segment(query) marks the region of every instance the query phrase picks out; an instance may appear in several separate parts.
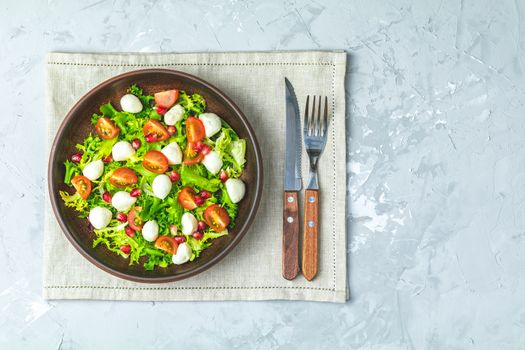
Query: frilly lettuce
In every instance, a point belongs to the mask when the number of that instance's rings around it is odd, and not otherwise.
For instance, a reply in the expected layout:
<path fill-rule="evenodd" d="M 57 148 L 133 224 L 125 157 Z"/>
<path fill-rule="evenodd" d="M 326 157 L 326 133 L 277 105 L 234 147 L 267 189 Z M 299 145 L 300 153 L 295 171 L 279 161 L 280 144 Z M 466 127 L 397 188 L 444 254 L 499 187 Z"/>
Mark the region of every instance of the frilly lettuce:
<path fill-rule="evenodd" d="M 119 140 L 117 138 L 110 140 L 103 140 L 96 135 L 90 134 L 86 139 L 85 137 L 83 144 L 77 144 L 76 148 L 83 153 L 82 158 L 78 166 L 81 170 L 88 164 L 96 160 L 101 159 L 111 154 L 113 145 Z"/>
<path fill-rule="evenodd" d="M 192 237 L 191 236 L 187 237 L 187 243 L 190 247 L 192 251 L 192 256 L 191 254 L 190 261 L 191 261 L 200 256 L 200 253 L 205 249 L 213 244 L 208 240 L 213 239 L 229 234 L 227 230 L 218 233 L 210 229 L 205 232 L 203 237 L 199 240 L 197 240 Z"/>
<path fill-rule="evenodd" d="M 68 160 L 67 159 L 64 163 L 65 169 L 64 183 L 68 185 L 71 185 L 71 179 L 75 176 L 81 174 L 81 171 L 77 164 L 74 163 Z"/>
<path fill-rule="evenodd" d="M 221 132 L 215 142 L 215 149 L 221 157 L 226 167 L 229 177 L 238 177 L 242 171 L 245 163 L 246 141 L 243 139 L 239 139 L 236 133 L 227 125 L 222 128 Z"/>
<path fill-rule="evenodd" d="M 186 116 L 189 115 L 200 115 L 205 111 L 206 107 L 206 102 L 202 96 L 198 94 L 189 95 L 184 91 L 179 91 L 179 96 L 178 103 L 184 108 L 186 112 Z"/>
<path fill-rule="evenodd" d="M 73 208 L 77 211 L 83 214 L 85 214 L 88 212 L 89 206 L 88 202 L 82 198 L 78 192 L 76 192 L 72 195 L 65 191 L 59 191 L 59 194 L 61 198 L 64 202 L 67 207 Z"/>

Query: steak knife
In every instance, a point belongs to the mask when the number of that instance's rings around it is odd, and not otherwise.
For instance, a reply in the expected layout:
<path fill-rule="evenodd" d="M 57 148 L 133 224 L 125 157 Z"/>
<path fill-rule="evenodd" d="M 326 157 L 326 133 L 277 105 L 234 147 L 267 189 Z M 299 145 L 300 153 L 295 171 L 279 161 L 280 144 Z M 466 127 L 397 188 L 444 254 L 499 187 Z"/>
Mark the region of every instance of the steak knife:
<path fill-rule="evenodd" d="M 301 128 L 299 108 L 295 93 L 292 85 L 289 80 L 285 77 L 285 105 L 286 127 L 285 157 L 284 174 L 283 235 L 282 274 L 285 279 L 292 280 L 297 276 L 299 269 L 299 217 L 298 194 L 302 187 L 301 168 Z"/>

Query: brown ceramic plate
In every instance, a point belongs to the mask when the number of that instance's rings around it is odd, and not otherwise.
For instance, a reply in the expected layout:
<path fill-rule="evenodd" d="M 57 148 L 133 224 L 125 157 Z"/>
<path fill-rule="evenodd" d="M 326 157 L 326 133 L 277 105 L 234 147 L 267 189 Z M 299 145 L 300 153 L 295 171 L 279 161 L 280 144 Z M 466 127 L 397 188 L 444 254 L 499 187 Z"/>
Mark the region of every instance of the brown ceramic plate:
<path fill-rule="evenodd" d="M 239 108 L 220 90 L 207 82 L 194 76 L 178 71 L 162 69 L 148 69 L 125 73 L 112 78 L 95 87 L 80 99 L 67 114 L 58 131 L 51 149 L 48 170 L 48 183 L 51 202 L 56 217 L 65 235 L 77 250 L 88 260 L 101 269 L 121 278 L 144 283 L 158 283 L 176 281 L 193 276 L 211 267 L 227 255 L 239 242 L 247 232 L 255 216 L 262 193 L 262 158 L 255 134 L 248 121 Z M 191 262 L 179 266 L 173 265 L 166 268 L 156 268 L 152 271 L 146 271 L 141 263 L 129 266 L 129 261 L 111 252 L 101 245 L 96 248 L 91 248 L 95 234 L 89 230 L 87 219 L 80 219 L 72 208 L 66 208 L 59 196 L 59 190 L 72 190 L 62 182 L 65 170 L 63 163 L 74 151 L 76 143 L 81 143 L 86 136 L 94 130 L 90 122 L 91 114 L 99 112 L 99 106 L 109 101 L 118 108 L 120 99 L 131 84 L 138 84 L 148 94 L 160 91 L 176 88 L 192 93 L 200 93 L 207 101 L 207 110 L 219 115 L 243 138 L 247 140 L 246 158 L 247 162 L 241 178 L 246 184 L 246 195 L 239 205 L 235 228 L 227 235 L 214 240 L 212 246 L 201 253 L 200 257 Z"/>

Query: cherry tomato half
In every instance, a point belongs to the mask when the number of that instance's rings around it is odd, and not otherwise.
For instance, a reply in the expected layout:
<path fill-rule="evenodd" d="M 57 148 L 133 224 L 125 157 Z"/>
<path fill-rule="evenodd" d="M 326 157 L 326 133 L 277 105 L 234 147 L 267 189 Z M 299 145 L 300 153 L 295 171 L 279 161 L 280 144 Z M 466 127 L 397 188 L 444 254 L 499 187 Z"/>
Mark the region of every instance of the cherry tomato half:
<path fill-rule="evenodd" d="M 110 178 L 109 181 L 113 186 L 120 188 L 126 188 L 138 183 L 138 178 L 134 171 L 125 167 L 115 169 Z"/>
<path fill-rule="evenodd" d="M 120 130 L 109 118 L 105 117 L 101 117 L 97 122 L 95 128 L 98 135 L 103 139 L 112 139 L 118 136 L 120 132 Z"/>
<path fill-rule="evenodd" d="M 177 100 L 179 95 L 179 91 L 177 90 L 169 90 L 160 92 L 154 94 L 154 98 L 157 105 L 164 108 L 168 108 L 175 104 L 176 100 Z"/>
<path fill-rule="evenodd" d="M 214 231 L 219 232 L 224 231 L 230 222 L 230 218 L 226 210 L 222 207 L 216 204 L 213 204 L 206 208 L 204 214 L 204 218 L 206 222 Z"/>
<path fill-rule="evenodd" d="M 193 117 L 188 117 L 186 121 L 186 134 L 187 138 L 190 143 L 195 143 L 200 141 L 205 138 L 206 134 L 204 125 L 200 119 Z"/>
<path fill-rule="evenodd" d="M 196 192 L 190 187 L 186 186 L 180 192 L 178 196 L 178 200 L 184 209 L 191 210 L 196 209 L 197 205 L 195 201 Z"/>
<path fill-rule="evenodd" d="M 142 207 L 137 206 L 133 208 L 132 208 L 128 214 L 128 225 L 135 231 L 141 231 L 143 227 L 144 223 L 143 222 L 140 218 L 137 213 L 142 211 Z"/>
<path fill-rule="evenodd" d="M 163 141 L 169 138 L 169 134 L 165 127 L 158 121 L 154 119 L 150 119 L 145 123 L 143 128 L 143 132 L 145 136 L 150 135 L 154 135 L 155 139 L 156 142 L 161 141 Z"/>
<path fill-rule="evenodd" d="M 176 254 L 177 248 L 178 248 L 178 244 L 174 238 L 166 236 L 160 236 L 156 239 L 155 244 L 156 248 L 164 251 L 169 254 Z"/>
<path fill-rule="evenodd" d="M 76 190 L 83 199 L 87 199 L 88 198 L 90 193 L 91 193 L 92 185 L 91 181 L 86 177 L 84 176 L 78 175 L 74 177 L 73 177 L 71 181 L 72 184 Z"/>
<path fill-rule="evenodd" d="M 154 173 L 161 174 L 167 171 L 169 165 L 168 160 L 164 154 L 159 151 L 151 150 L 146 153 L 144 157 L 142 164 L 144 168 Z"/>
<path fill-rule="evenodd" d="M 188 142 L 184 151 L 184 158 L 183 163 L 187 165 L 190 165 L 199 163 L 205 157 L 202 153 L 198 151 L 196 145 L 198 144 L 194 143 Z"/>

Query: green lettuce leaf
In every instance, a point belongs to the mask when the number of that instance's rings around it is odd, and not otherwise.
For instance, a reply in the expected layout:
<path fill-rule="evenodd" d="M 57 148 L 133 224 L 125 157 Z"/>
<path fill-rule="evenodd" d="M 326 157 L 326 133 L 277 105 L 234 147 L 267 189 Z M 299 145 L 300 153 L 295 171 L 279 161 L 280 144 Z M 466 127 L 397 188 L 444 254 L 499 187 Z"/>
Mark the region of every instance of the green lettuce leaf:
<path fill-rule="evenodd" d="M 187 115 L 191 114 L 198 115 L 202 114 L 206 108 L 206 102 L 202 96 L 198 94 L 189 95 L 184 91 L 180 91 L 179 94 L 178 102 L 185 110 Z"/>
<path fill-rule="evenodd" d="M 129 256 L 130 260 L 129 264 L 131 265 L 138 262 L 145 245 L 139 243 L 134 239 L 125 234 L 125 230 L 127 223 L 120 224 L 117 220 L 112 220 L 111 225 L 119 224 L 116 226 L 111 226 L 101 229 L 94 229 L 97 238 L 93 242 L 93 248 L 97 247 L 99 244 L 103 244 L 111 251 L 120 255 L 125 258 Z M 121 246 L 129 245 L 131 247 L 131 251 L 129 255 L 124 253 L 121 250 Z"/>
<path fill-rule="evenodd" d="M 229 196 L 225 186 L 223 184 L 221 194 L 221 203 L 224 208 L 227 211 L 230 218 L 230 228 L 233 228 L 235 219 L 236 219 L 238 210 L 238 206 L 237 204 L 232 202 Z"/>
<path fill-rule="evenodd" d="M 84 214 L 88 212 L 89 210 L 89 205 L 87 201 L 82 198 L 78 192 L 76 192 L 72 195 L 65 191 L 59 191 L 59 194 L 61 198 L 64 202 L 67 207 L 73 208 L 77 211 Z"/>
<path fill-rule="evenodd" d="M 206 190 L 211 192 L 215 192 L 219 189 L 221 182 L 218 178 L 209 179 L 203 176 L 199 175 L 194 167 L 188 166 L 182 166 L 180 174 L 183 186 L 189 186 L 201 190 Z"/>
<path fill-rule="evenodd" d="M 243 167 L 245 163 L 246 141 L 247 140 L 242 139 L 238 139 L 240 140 L 232 141 L 230 144 L 228 148 L 228 152 L 233 158 L 235 167 L 236 167 L 239 172 L 242 172 Z"/>
<path fill-rule="evenodd" d="M 81 171 L 79 167 L 74 163 L 68 160 L 67 159 L 64 163 L 66 170 L 65 169 L 64 183 L 68 185 L 71 185 L 71 180 L 74 176 L 82 174 L 81 173 Z"/>

